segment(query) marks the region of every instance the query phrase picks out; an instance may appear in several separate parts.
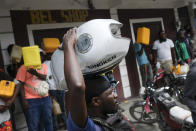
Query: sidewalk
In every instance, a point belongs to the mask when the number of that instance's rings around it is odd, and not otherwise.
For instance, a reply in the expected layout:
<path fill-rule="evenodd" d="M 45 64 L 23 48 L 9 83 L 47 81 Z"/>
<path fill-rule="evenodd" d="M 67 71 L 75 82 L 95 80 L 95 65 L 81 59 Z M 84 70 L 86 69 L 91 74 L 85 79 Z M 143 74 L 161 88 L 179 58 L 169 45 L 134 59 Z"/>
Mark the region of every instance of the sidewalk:
<path fill-rule="evenodd" d="M 138 123 L 131 117 L 129 112 L 129 108 L 135 101 L 142 100 L 142 99 L 138 97 L 136 98 L 132 98 L 129 100 L 121 103 L 120 106 L 122 108 L 125 110 L 123 113 L 131 122 L 136 129 L 136 131 L 160 131 L 160 130 L 157 123 L 151 125 L 149 124 Z"/>

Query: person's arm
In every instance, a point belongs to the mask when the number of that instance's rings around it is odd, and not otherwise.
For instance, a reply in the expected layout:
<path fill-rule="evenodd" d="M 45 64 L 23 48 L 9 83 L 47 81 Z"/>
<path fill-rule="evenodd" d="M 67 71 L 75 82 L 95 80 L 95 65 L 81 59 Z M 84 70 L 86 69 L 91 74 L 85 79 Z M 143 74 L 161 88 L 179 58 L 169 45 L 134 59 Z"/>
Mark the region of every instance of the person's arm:
<path fill-rule="evenodd" d="M 158 47 L 157 42 L 156 40 L 153 44 L 152 52 L 153 56 L 153 64 L 156 65 L 157 63 L 157 51 Z"/>
<path fill-rule="evenodd" d="M 155 66 L 157 63 L 157 50 L 153 49 L 152 53 L 153 52 L 154 59 L 153 62 Z"/>
<path fill-rule="evenodd" d="M 83 75 L 81 71 L 80 66 L 77 59 L 74 48 L 74 46 L 76 42 L 76 31 L 75 29 L 71 29 L 65 34 L 63 38 L 64 58 L 64 73 L 65 77 L 70 93 L 70 111 L 71 117 L 74 122 L 78 127 L 83 128 L 84 128 L 87 120 L 87 109 L 85 99 L 85 85 Z"/>
<path fill-rule="evenodd" d="M 171 51 L 173 63 L 175 66 L 177 64 L 176 60 L 176 56 L 175 49 L 174 47 L 170 49 L 172 50 Z"/>
<path fill-rule="evenodd" d="M 140 51 L 137 52 L 140 57 L 143 53 L 144 47 L 142 44 L 141 47 Z"/>
<path fill-rule="evenodd" d="M 176 56 L 177 62 L 181 63 L 182 61 L 179 51 L 178 47 L 178 43 L 180 42 L 176 41 L 174 45 L 174 51 L 176 51 Z M 172 57 L 173 57 L 173 56 L 172 55 Z"/>
<path fill-rule="evenodd" d="M 24 83 L 19 83 L 21 84 L 20 93 L 19 91 L 20 97 L 20 102 L 22 103 L 23 111 L 26 111 L 29 107 L 28 101 L 26 100 L 25 95 L 24 87 Z"/>
<path fill-rule="evenodd" d="M 19 83 L 16 84 L 20 84 L 20 88 L 21 86 L 20 90 L 19 94 L 20 92 L 20 100 L 22 104 L 22 105 L 24 112 L 28 107 L 28 103 L 25 97 L 24 87 L 26 80 L 26 68 L 25 70 L 24 66 L 21 66 L 18 70 L 16 77 L 16 79 Z"/>
<path fill-rule="evenodd" d="M 36 71 L 37 70 L 30 68 L 32 69 L 30 69 L 26 71 L 33 75 L 37 76 L 40 80 L 46 80 L 47 75 L 41 74 Z"/>
<path fill-rule="evenodd" d="M 16 97 L 19 93 L 20 89 L 22 88 L 20 84 L 18 84 L 15 86 L 14 95 L 12 96 L 13 97 L 6 101 L 6 105 L 5 103 L 6 108 L 10 108 L 11 106 L 14 102 Z"/>

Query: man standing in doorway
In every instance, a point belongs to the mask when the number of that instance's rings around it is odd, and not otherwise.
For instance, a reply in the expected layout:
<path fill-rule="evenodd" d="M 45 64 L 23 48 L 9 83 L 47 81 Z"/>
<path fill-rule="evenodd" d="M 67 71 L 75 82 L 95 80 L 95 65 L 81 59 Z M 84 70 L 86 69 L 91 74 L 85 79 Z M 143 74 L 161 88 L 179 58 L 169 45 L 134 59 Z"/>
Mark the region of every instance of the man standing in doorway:
<path fill-rule="evenodd" d="M 136 43 L 134 45 L 134 51 L 139 65 L 141 77 L 142 77 L 142 86 L 144 86 L 145 87 L 147 82 L 151 82 L 153 78 L 152 67 L 151 69 L 151 64 L 150 64 L 145 52 L 144 47 L 144 45 Z"/>
<path fill-rule="evenodd" d="M 167 38 L 165 31 L 160 31 L 159 34 L 159 39 L 155 41 L 153 46 L 154 58 L 154 62 L 156 65 L 157 61 L 159 61 L 161 65 L 161 68 L 166 72 L 164 73 L 169 74 L 171 73 L 171 69 L 170 68 L 174 63 L 174 65 L 176 64 L 175 55 L 176 57 L 175 52 L 174 45 L 173 41 Z M 173 64 L 172 62 L 173 60 Z"/>
<path fill-rule="evenodd" d="M 178 63 L 183 64 L 184 64 L 184 62 L 188 63 L 189 65 L 190 61 L 190 57 L 192 55 L 190 55 L 191 53 L 189 43 L 187 43 L 187 39 L 185 37 L 185 32 L 186 34 L 185 30 L 181 29 L 180 29 L 177 34 L 177 39 L 175 43 L 175 47 L 178 60 Z"/>

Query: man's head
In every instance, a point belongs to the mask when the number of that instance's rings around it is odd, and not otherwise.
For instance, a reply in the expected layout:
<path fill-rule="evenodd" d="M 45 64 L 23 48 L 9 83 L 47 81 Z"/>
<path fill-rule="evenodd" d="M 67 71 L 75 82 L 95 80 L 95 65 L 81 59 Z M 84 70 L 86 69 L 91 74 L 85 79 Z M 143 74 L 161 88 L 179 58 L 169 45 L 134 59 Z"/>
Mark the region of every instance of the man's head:
<path fill-rule="evenodd" d="M 185 35 L 186 31 L 184 29 L 180 29 L 178 32 L 178 39 L 184 39 L 186 34 Z"/>
<path fill-rule="evenodd" d="M 166 33 L 164 32 L 166 31 L 161 30 L 159 33 L 159 38 L 161 42 L 166 41 L 167 37 Z"/>
<path fill-rule="evenodd" d="M 42 64 L 46 59 L 46 54 L 44 50 L 40 48 L 39 49 L 41 60 Z"/>
<path fill-rule="evenodd" d="M 87 106 L 91 108 L 91 107 L 99 109 L 103 114 L 108 114 L 117 112 L 118 108 L 117 101 L 117 96 L 115 92 L 115 89 L 111 87 L 110 83 L 103 77 L 101 76 L 95 76 L 93 77 L 85 78 L 86 90 L 86 92 L 85 93 Z"/>

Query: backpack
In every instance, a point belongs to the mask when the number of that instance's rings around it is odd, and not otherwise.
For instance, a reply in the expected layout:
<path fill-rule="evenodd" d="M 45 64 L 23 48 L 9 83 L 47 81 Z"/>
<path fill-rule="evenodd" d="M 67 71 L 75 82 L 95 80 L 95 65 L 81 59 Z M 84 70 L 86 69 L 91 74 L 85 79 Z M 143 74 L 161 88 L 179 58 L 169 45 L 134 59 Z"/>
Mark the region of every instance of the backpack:
<path fill-rule="evenodd" d="M 95 118 L 91 118 L 95 124 L 99 125 L 104 131 L 135 131 L 135 129 L 131 124 L 126 118 L 126 117 L 122 115 L 122 114 L 118 112 L 118 113 L 115 114 L 111 116 L 107 119 L 106 120 L 99 118 L 93 117 Z"/>

